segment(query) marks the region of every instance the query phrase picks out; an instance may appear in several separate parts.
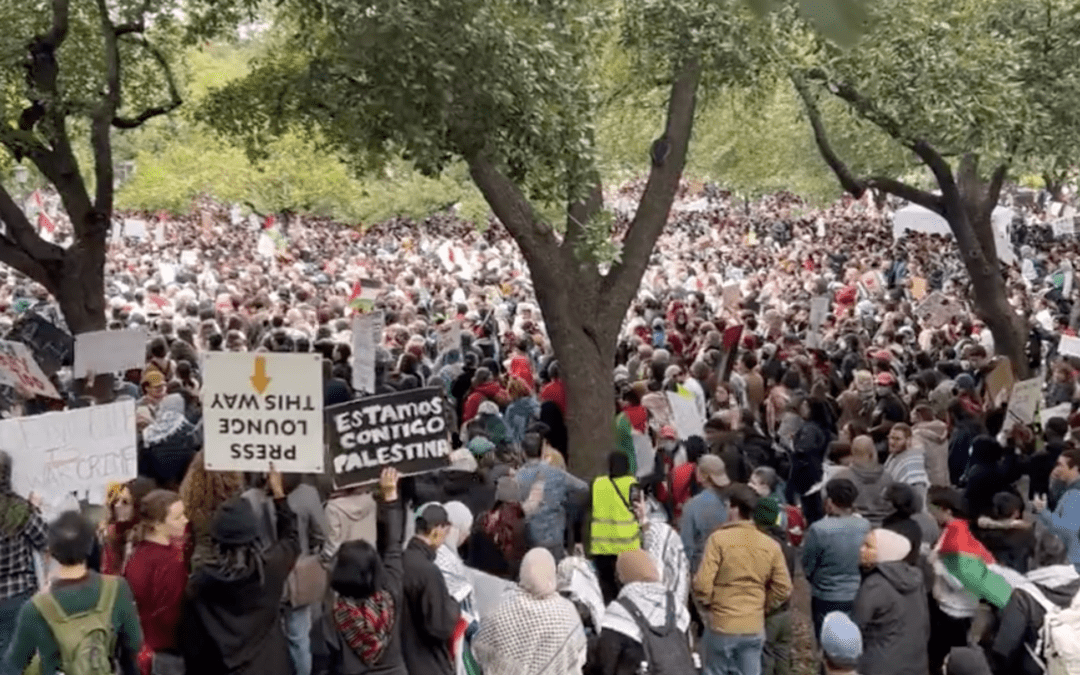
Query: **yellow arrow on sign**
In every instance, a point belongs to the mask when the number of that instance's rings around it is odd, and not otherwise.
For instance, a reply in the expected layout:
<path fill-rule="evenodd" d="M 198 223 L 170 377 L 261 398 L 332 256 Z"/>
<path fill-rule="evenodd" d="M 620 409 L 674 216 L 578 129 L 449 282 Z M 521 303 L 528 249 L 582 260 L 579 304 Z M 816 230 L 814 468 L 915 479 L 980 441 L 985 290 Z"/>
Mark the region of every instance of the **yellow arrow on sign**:
<path fill-rule="evenodd" d="M 250 379 L 256 391 L 262 396 L 272 380 L 266 374 L 266 363 L 264 357 L 260 356 L 255 358 L 254 368 L 254 372 Z"/>

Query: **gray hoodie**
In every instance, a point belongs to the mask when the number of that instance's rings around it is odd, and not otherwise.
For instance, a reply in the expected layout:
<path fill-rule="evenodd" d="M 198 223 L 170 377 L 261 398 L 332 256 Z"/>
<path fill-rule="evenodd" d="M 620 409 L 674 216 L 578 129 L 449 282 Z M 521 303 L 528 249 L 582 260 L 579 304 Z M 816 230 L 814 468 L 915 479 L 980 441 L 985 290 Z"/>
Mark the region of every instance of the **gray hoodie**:
<path fill-rule="evenodd" d="M 868 467 L 853 465 L 833 475 L 833 479 L 844 478 L 852 481 L 858 490 L 858 494 L 854 506 L 856 511 L 870 522 L 872 528 L 882 527 L 883 519 L 892 512 L 893 507 L 885 498 L 885 491 L 893 482 L 891 477 L 884 471 L 884 467 L 880 465 Z"/>
<path fill-rule="evenodd" d="M 921 422 L 914 425 L 912 437 L 913 449 L 924 454 L 926 470 L 931 486 L 950 487 L 950 479 L 948 465 L 948 450 L 949 432 L 948 425 L 940 420 L 933 420 L 928 422 Z"/>
<path fill-rule="evenodd" d="M 927 646 L 930 634 L 930 621 L 922 571 L 903 561 L 878 564 L 866 574 L 855 600 L 853 618 L 862 633 L 863 653 L 859 663 L 859 672 L 877 675 L 925 675 L 929 669 Z"/>

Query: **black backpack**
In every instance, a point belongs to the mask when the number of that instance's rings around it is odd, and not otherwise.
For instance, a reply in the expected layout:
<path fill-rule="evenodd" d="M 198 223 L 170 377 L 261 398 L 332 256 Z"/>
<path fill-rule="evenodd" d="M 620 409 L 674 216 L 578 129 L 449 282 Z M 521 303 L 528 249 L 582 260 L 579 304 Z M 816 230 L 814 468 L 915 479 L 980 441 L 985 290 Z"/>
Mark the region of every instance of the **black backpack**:
<path fill-rule="evenodd" d="M 628 611 L 641 631 L 642 637 L 642 645 L 648 667 L 647 675 L 693 675 L 697 673 L 691 653 L 687 636 L 677 628 L 675 620 L 675 601 L 673 595 L 669 590 L 666 597 L 667 607 L 666 625 L 658 628 L 651 625 L 645 618 L 635 604 L 626 598 L 619 598 L 618 602 Z"/>

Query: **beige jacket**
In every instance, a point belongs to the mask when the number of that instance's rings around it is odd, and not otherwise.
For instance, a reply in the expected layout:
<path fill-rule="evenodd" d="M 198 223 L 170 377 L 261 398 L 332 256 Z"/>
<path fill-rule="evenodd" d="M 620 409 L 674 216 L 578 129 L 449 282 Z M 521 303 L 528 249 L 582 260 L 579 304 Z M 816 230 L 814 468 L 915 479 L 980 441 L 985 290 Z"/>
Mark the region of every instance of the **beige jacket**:
<path fill-rule="evenodd" d="M 706 544 L 702 561 L 693 583 L 693 591 L 696 602 L 707 611 L 710 628 L 715 632 L 731 635 L 751 635 L 764 633 L 764 617 L 768 611 L 782 604 L 791 594 L 792 584 L 781 548 L 777 542 L 757 529 L 750 520 L 724 524 L 710 536 Z"/>

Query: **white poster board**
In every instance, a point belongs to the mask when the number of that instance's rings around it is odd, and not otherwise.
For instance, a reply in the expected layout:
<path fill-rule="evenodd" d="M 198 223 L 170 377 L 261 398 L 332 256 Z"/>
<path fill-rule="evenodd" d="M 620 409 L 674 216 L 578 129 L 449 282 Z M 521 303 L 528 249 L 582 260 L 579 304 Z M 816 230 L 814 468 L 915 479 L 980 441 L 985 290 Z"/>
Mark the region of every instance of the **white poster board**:
<path fill-rule="evenodd" d="M 31 351 L 25 344 L 9 341 L 0 341 L 0 384 L 12 387 L 22 387 L 29 393 L 36 396 L 43 396 L 56 399 L 62 398 L 36 361 Z"/>
<path fill-rule="evenodd" d="M 647 476 L 652 473 L 655 467 L 656 451 L 651 439 L 648 435 L 639 433 L 635 431 L 631 435 L 633 446 L 634 446 L 637 470 L 636 477 L 641 478 Z"/>
<path fill-rule="evenodd" d="M 162 284 L 168 286 L 174 283 L 176 279 L 176 266 L 171 263 L 165 263 L 163 262 L 158 265 Z"/>
<path fill-rule="evenodd" d="M 441 355 L 448 352 L 461 349 L 461 328 L 457 321 L 451 320 L 437 327 L 437 354 Z"/>
<path fill-rule="evenodd" d="M 271 461 L 283 473 L 322 473 L 324 467 L 322 354 L 231 353 L 211 352 L 204 355 L 204 379 L 202 397 L 205 425 L 205 459 L 207 469 L 217 471 L 266 472 Z"/>
<path fill-rule="evenodd" d="M 110 404 L 0 421 L 0 445 L 13 455 L 13 486 L 18 494 L 28 495 L 32 492 L 42 498 L 45 513 L 55 513 L 73 492 L 95 504 L 102 504 L 107 483 L 127 481 L 137 476 L 135 401 L 128 400 Z"/>
<path fill-rule="evenodd" d="M 684 441 L 691 436 L 697 436 L 704 437 L 704 421 L 699 413 L 693 400 L 684 397 L 675 392 L 666 392 L 666 396 L 669 402 L 672 413 L 672 421 L 680 440 Z"/>
<path fill-rule="evenodd" d="M 816 296 L 811 301 L 809 315 L 810 326 L 815 331 L 820 328 L 828 314 L 831 299 L 827 296 Z"/>
<path fill-rule="evenodd" d="M 383 310 L 358 315 L 354 318 L 352 326 L 353 350 L 353 387 L 356 391 L 370 395 L 375 393 L 376 385 L 375 367 L 376 363 L 376 350 L 381 341 L 385 320 Z"/>
<path fill-rule="evenodd" d="M 181 252 L 180 259 L 181 264 L 187 267 L 192 267 L 198 264 L 199 254 L 197 250 L 185 250 Z"/>
<path fill-rule="evenodd" d="M 1058 347 L 1058 351 L 1061 355 L 1068 356 L 1080 357 L 1080 337 L 1077 337 L 1062 335 Z"/>
<path fill-rule="evenodd" d="M 123 224 L 123 233 L 124 237 L 137 239 L 141 241 L 147 238 L 147 224 L 145 220 L 137 219 L 124 219 Z"/>
<path fill-rule="evenodd" d="M 129 329 L 113 331 L 95 331 L 76 335 L 73 373 L 76 378 L 86 377 L 89 373 L 100 374 L 119 372 L 142 367 L 146 364 L 146 348 L 149 338 L 146 329 Z"/>
<path fill-rule="evenodd" d="M 893 219 L 893 240 L 901 239 L 907 231 L 927 234 L 934 234 L 952 238 L 952 231 L 945 219 L 933 211 L 913 203 L 895 212 Z M 999 260 L 1007 265 L 1012 265 L 1015 261 L 1015 255 L 1009 241 L 1008 227 L 1013 218 L 1014 212 L 1010 208 L 999 206 L 994 209 L 991 217 L 996 251 Z"/>

